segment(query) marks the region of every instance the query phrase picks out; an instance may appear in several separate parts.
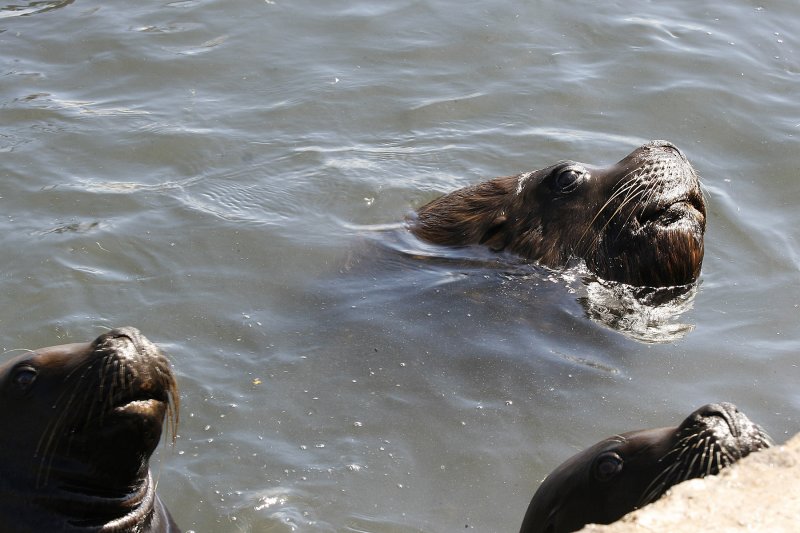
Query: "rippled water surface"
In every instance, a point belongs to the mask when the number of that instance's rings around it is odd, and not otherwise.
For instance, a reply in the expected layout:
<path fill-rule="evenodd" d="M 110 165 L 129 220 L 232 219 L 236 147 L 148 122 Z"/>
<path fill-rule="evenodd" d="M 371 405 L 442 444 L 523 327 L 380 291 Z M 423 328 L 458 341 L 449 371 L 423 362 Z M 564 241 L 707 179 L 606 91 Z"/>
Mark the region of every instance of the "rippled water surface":
<path fill-rule="evenodd" d="M 4 240 L 2 350 L 88 340 L 111 326 L 136 325 L 171 356 L 182 391 L 182 419 L 175 449 L 163 446 L 153 464 L 163 498 L 182 527 L 197 532 L 337 531 L 376 532 L 515 531 L 541 478 L 569 455 L 614 432 L 675 423 L 707 401 L 731 400 L 781 442 L 800 429 L 799 348 L 800 106 L 800 4 L 779 1 L 495 2 L 396 0 L 337 2 L 228 0 L 112 3 L 88 1 L 0 2 L 0 227 Z M 643 308 L 610 327 L 607 307 L 578 271 L 552 274 L 479 250 L 446 251 L 414 241 L 401 225 L 408 212 L 442 193 L 491 177 L 541 168 L 562 159 L 609 165 L 649 139 L 668 139 L 681 147 L 701 175 L 709 208 L 705 261 L 699 289 L 653 331 Z"/>

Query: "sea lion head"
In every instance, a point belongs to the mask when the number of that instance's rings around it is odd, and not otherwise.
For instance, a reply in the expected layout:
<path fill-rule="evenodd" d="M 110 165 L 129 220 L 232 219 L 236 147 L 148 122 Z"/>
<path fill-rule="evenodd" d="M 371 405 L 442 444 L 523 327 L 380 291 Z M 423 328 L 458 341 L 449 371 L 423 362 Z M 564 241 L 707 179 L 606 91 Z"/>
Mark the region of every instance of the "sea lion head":
<path fill-rule="evenodd" d="M 572 257 L 582 259 L 590 269 L 603 279 L 641 286 L 661 287 L 690 284 L 697 279 L 702 262 L 706 209 L 697 174 L 681 151 L 668 141 L 650 141 L 610 167 L 595 167 L 572 161 L 564 161 L 540 170 L 492 180 L 445 195 L 422 207 L 409 227 L 419 238 L 440 244 L 485 244 L 495 251 L 506 250 L 551 268 L 563 268 Z"/>
<path fill-rule="evenodd" d="M 754 451 L 772 446 L 767 434 L 730 403 L 707 404 L 693 412 L 679 426 L 628 432 L 608 438 L 575 455 L 556 468 L 542 483 L 530 503 L 520 533 L 565 533 L 575 531 L 590 523 L 610 524 L 630 512 L 660 498 L 670 487 L 684 480 L 712 475 Z"/>
<path fill-rule="evenodd" d="M 140 531 L 143 522 L 153 510 L 155 495 L 148 469 L 148 460 L 158 444 L 165 419 L 170 421 L 174 436 L 178 415 L 178 396 L 176 383 L 168 362 L 159 349 L 134 328 L 118 328 L 105 333 L 90 343 L 63 345 L 39 349 L 14 358 L 0 366 L 0 422 L 5 429 L 0 434 L 0 489 L 4 503 L 0 503 L 0 521 L 12 517 L 21 524 L 33 517 L 54 530 L 78 530 L 115 524 L 115 531 Z M 65 524 L 78 529 L 60 529 Z"/>

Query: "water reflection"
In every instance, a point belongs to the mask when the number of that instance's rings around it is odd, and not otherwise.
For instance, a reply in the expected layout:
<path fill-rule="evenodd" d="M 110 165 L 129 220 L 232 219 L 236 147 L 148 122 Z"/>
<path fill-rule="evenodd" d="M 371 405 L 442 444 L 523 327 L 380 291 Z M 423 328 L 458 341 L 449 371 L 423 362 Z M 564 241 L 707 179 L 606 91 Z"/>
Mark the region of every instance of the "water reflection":
<path fill-rule="evenodd" d="M 383 292 L 393 292 L 388 278 L 393 278 L 398 289 L 395 293 L 398 298 L 403 298 L 409 292 L 396 275 L 417 271 L 413 284 L 418 288 L 439 286 L 461 280 L 468 276 L 475 276 L 500 285 L 505 281 L 512 281 L 516 289 L 503 288 L 503 297 L 530 301 L 530 309 L 543 309 L 543 301 L 548 300 L 563 307 L 566 299 L 575 299 L 592 321 L 634 340 L 645 343 L 667 343 L 679 340 L 694 329 L 694 325 L 680 320 L 682 315 L 692 308 L 699 283 L 669 287 L 639 287 L 603 280 L 588 271 L 583 263 L 574 261 L 562 270 L 554 270 L 531 264 L 512 254 L 494 253 L 481 246 L 454 247 L 433 245 L 417 239 L 401 224 L 372 226 L 348 226 L 349 230 L 359 235 L 361 243 L 348 253 L 342 271 L 364 273 L 368 269 L 370 276 L 384 278 Z M 540 293 L 532 297 L 521 292 L 520 284 L 532 287 Z M 422 284 L 420 276 L 423 272 L 433 276 Z M 555 290 L 562 285 L 563 291 Z"/>
<path fill-rule="evenodd" d="M 678 321 L 682 314 L 692 308 L 698 288 L 698 283 L 665 288 L 637 287 L 585 276 L 582 280 L 585 294 L 577 299 L 585 309 L 588 317 L 632 339 L 646 343 L 665 343 L 677 341 L 694 329 L 694 325 Z"/>

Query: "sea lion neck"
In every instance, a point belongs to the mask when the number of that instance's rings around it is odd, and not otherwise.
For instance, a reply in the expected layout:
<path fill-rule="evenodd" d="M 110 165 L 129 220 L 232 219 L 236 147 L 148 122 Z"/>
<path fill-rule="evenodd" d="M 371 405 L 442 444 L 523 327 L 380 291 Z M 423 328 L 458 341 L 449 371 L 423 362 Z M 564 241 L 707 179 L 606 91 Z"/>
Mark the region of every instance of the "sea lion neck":
<path fill-rule="evenodd" d="M 50 525 L 59 523 L 58 531 L 66 533 L 91 533 L 104 532 L 131 533 L 148 530 L 142 527 L 150 523 L 157 509 L 154 504 L 156 499 L 155 486 L 148 472 L 145 478 L 129 487 L 127 491 L 114 493 L 93 487 L 97 492 L 88 491 L 86 487 L 73 485 L 68 481 L 63 481 L 45 491 L 33 486 L 21 487 L 18 483 L 10 484 L 4 476 L 0 483 L 0 515 L 13 517 L 17 520 L 13 530 L 17 533 L 36 533 L 49 530 Z"/>

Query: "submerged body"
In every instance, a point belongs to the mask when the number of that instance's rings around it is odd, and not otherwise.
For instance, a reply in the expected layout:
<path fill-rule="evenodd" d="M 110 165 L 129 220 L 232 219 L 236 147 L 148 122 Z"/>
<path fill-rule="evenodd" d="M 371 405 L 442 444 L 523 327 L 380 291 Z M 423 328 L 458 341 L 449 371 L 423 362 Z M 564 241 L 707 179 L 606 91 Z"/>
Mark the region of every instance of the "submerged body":
<path fill-rule="evenodd" d="M 690 284 L 699 276 L 703 255 L 706 210 L 697 174 L 681 151 L 667 141 L 650 141 L 610 167 L 594 167 L 571 161 L 564 161 L 547 168 L 514 176 L 503 177 L 460 189 L 436 199 L 419 209 L 409 228 L 416 236 L 431 243 L 447 245 L 484 245 L 495 251 L 506 250 L 550 268 L 563 268 L 572 257 L 585 261 L 587 267 L 603 279 L 639 286 L 663 287 Z"/>
<path fill-rule="evenodd" d="M 55 346 L 33 351 L 5 362 L 0 368 L 0 424 L 5 430 L 0 433 L 0 523 L 3 529 L 20 533 L 50 531 L 77 533 L 102 532 L 131 533 L 179 533 L 179 529 L 156 493 L 148 462 L 160 439 L 165 418 L 170 418 L 174 435 L 178 404 L 177 387 L 168 362 L 157 348 L 134 328 L 119 328 L 102 335 L 90 343 Z"/>
<path fill-rule="evenodd" d="M 705 405 L 687 417 L 679 426 L 635 431 L 610 437 L 573 456 L 558 467 L 543 481 L 529 505 L 520 533 L 566 533 L 579 530 L 588 523 L 610 524 L 630 512 L 660 498 L 670 487 L 684 480 L 712 475 L 752 452 L 771 446 L 770 438 L 731 403 Z"/>

